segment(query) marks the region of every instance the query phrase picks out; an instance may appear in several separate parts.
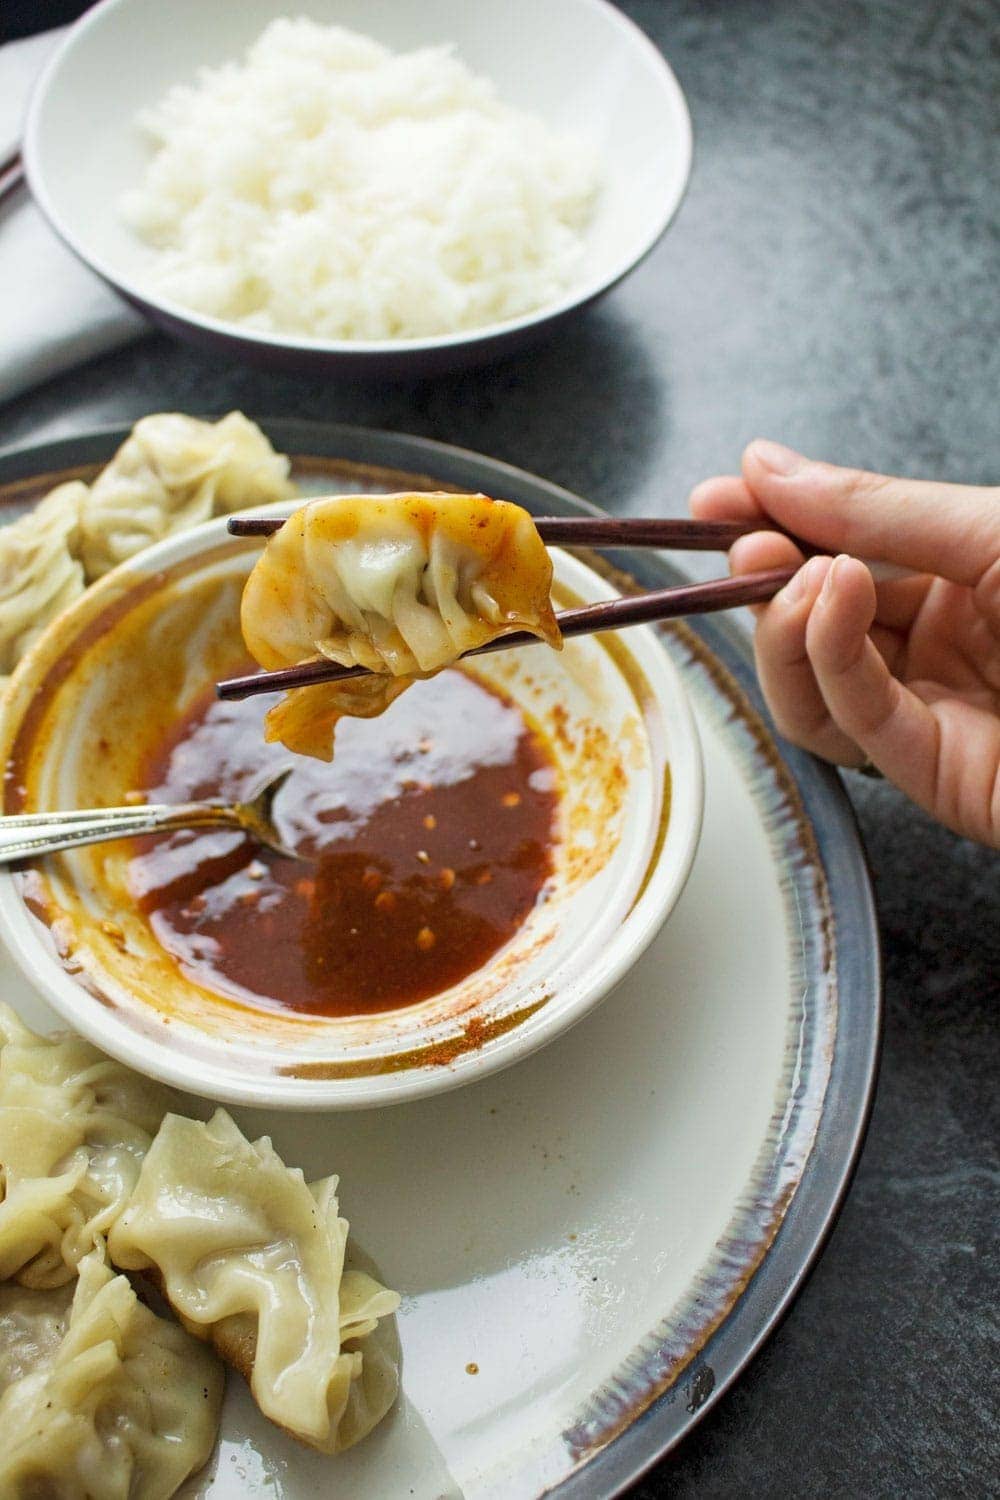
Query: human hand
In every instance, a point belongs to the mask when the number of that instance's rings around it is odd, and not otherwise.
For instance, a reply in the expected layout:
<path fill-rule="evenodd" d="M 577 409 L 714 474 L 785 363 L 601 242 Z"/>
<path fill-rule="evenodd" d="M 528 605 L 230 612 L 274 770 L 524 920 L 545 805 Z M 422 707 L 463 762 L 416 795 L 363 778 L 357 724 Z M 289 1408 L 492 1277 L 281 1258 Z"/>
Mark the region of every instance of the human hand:
<path fill-rule="evenodd" d="M 869 761 L 939 821 L 959 833 L 1000 848 L 1000 489 L 896 479 L 812 461 L 777 444 L 758 440 L 743 454 L 742 475 L 707 479 L 690 497 L 691 512 L 700 519 L 760 520 L 761 530 L 739 540 L 729 552 L 733 574 L 803 564 L 790 582 L 770 603 L 758 607 L 755 646 L 759 678 L 779 731 L 788 739 L 839 765 L 857 767 Z M 919 575 L 877 583 L 859 557 L 903 566 Z M 772 521 L 827 553 L 807 560 L 790 539 L 765 529 Z"/>

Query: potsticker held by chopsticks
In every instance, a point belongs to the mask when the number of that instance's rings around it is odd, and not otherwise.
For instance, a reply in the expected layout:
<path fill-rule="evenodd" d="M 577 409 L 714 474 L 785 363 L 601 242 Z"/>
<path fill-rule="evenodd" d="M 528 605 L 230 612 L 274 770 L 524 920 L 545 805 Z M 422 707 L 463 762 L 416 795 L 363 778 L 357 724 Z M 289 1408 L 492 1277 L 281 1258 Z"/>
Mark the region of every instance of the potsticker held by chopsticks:
<path fill-rule="evenodd" d="M 243 596 L 241 620 L 245 641 L 253 657 L 270 671 L 320 662 L 334 667 L 363 669 L 341 681 L 323 681 L 294 689 L 267 715 L 265 737 L 321 759 L 332 759 L 335 725 L 341 716 L 376 717 L 417 678 L 433 674 L 462 655 L 512 633 L 526 633 L 558 649 L 562 642 L 551 603 L 552 563 L 529 514 L 519 506 L 480 495 L 405 494 L 331 497 L 303 505 L 274 535 L 249 576 Z"/>

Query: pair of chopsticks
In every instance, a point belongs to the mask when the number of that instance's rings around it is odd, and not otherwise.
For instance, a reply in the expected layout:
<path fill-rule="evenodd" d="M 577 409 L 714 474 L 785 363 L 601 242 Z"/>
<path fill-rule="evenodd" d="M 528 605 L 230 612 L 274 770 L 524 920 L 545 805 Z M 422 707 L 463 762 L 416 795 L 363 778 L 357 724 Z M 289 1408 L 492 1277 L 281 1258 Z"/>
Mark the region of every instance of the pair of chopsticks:
<path fill-rule="evenodd" d="M 0 203 L 25 182 L 23 163 L 19 150 L 16 149 L 0 162 Z"/>
<path fill-rule="evenodd" d="M 765 602 L 774 596 L 792 577 L 795 570 L 785 568 L 653 591 L 633 597 L 614 599 L 558 613 L 556 618 L 564 638 Z M 637 547 L 701 551 L 724 551 L 741 537 L 763 529 L 760 523 L 633 518 L 543 517 L 534 521 L 543 543 L 558 545 Z M 341 681 L 368 675 L 367 668 L 342 666 L 322 659 L 283 669 L 228 679 L 215 685 L 219 699 L 234 700 L 321 683 Z M 231 534 L 242 537 L 271 536 L 283 526 L 283 519 L 263 517 L 233 517 L 227 525 Z M 465 654 L 470 656 L 541 643 L 527 631 L 508 634 Z"/>

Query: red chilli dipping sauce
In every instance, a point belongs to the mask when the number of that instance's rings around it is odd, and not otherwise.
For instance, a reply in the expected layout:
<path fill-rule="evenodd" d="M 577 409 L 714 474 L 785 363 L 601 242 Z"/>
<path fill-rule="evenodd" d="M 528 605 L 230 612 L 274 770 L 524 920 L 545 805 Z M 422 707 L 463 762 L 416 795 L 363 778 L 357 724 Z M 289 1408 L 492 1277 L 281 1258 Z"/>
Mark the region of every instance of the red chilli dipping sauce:
<path fill-rule="evenodd" d="M 207 692 L 145 763 L 140 786 L 150 801 L 243 800 L 264 778 L 292 761 L 295 769 L 276 800 L 276 818 L 283 840 L 305 859 L 284 859 L 225 829 L 135 840 L 128 880 L 160 943 L 198 985 L 252 1005 L 330 1016 L 375 1013 L 415 1003 L 448 988 L 485 963 L 523 924 L 551 874 L 557 803 L 556 772 L 543 741 L 509 699 L 461 670 L 447 670 L 413 686 L 376 721 L 341 720 L 332 765 L 297 756 L 263 741 L 263 700 L 221 704 Z"/>

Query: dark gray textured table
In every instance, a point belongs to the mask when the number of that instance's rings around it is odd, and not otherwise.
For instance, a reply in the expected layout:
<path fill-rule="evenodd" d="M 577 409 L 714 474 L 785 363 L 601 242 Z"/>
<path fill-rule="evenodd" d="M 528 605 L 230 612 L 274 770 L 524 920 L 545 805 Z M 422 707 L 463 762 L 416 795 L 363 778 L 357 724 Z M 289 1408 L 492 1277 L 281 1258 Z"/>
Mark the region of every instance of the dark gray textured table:
<path fill-rule="evenodd" d="M 1000 11 L 990 1 L 638 0 L 624 7 L 664 49 L 690 98 L 697 144 L 690 196 L 662 245 L 624 286 L 545 348 L 489 371 L 385 388 L 345 387 L 239 369 L 155 337 L 62 378 L 0 410 L 0 443 L 39 438 L 167 407 L 343 420 L 419 433 L 474 448 L 541 473 L 618 512 L 681 513 L 692 482 L 737 463 L 742 444 L 759 433 L 779 437 L 817 456 L 903 473 L 985 483 L 1000 480 L 998 282 Z M 635 1491 L 636 1497 L 984 1497 L 998 1493 L 997 1376 L 997 1066 L 1000 861 L 936 828 L 885 787 L 848 778 L 874 872 L 885 940 L 887 1008 L 884 1063 L 870 1135 L 852 1195 L 817 1271 L 778 1335 L 692 1438 Z"/>

